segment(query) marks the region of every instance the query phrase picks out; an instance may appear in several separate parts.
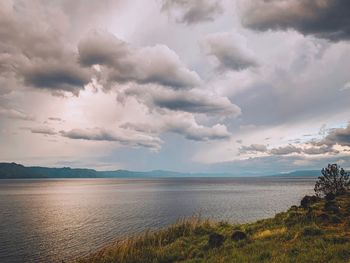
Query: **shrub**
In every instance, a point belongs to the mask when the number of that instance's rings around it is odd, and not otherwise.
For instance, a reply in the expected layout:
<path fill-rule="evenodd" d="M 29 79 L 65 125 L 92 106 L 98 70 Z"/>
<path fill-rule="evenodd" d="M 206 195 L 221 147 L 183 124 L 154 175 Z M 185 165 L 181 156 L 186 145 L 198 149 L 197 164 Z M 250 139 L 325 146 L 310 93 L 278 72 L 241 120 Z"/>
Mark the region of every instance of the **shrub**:
<path fill-rule="evenodd" d="M 209 235 L 208 245 L 210 248 L 219 247 L 223 244 L 224 240 L 225 239 L 223 235 L 219 234 L 214 232 Z"/>
<path fill-rule="evenodd" d="M 231 236 L 231 239 L 234 241 L 238 241 L 246 239 L 247 237 L 246 233 L 236 230 L 238 231 L 234 231 Z"/>
<path fill-rule="evenodd" d="M 315 203 L 319 200 L 319 198 L 315 196 L 310 196 L 306 195 L 301 201 L 301 207 L 306 208 L 307 208 L 311 205 Z"/>
<path fill-rule="evenodd" d="M 341 168 L 336 164 L 328 164 L 328 167 L 322 169 L 322 176 L 319 177 L 317 182 L 316 182 L 314 190 L 315 190 L 317 196 L 326 196 L 330 194 L 337 195 L 343 194 L 344 193 L 349 189 L 350 185 L 350 180 L 349 173 L 345 172 L 343 168 Z"/>
<path fill-rule="evenodd" d="M 329 201 L 325 203 L 324 207 L 325 211 L 336 213 L 340 212 L 339 211 L 339 208 L 335 202 L 333 201 Z"/>
<path fill-rule="evenodd" d="M 303 229 L 302 234 L 304 236 L 315 236 L 323 234 L 322 229 L 321 229 L 315 225 L 313 226 L 308 226 Z"/>
<path fill-rule="evenodd" d="M 331 218 L 331 222 L 334 224 L 340 224 L 342 221 L 340 217 L 336 216 L 332 216 Z"/>

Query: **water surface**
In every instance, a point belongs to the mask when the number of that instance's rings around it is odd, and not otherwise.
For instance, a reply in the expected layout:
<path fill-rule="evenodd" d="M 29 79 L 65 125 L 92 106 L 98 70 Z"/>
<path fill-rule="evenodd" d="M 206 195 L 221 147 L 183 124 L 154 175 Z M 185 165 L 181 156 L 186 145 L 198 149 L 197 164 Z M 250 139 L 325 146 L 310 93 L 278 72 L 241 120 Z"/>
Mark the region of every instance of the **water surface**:
<path fill-rule="evenodd" d="M 98 179 L 0 180 L 0 262 L 59 262 L 89 253 L 106 244 L 126 235 L 139 233 L 147 229 L 157 229 L 175 222 L 179 217 L 188 216 L 199 213 L 204 217 L 233 222 L 246 222 L 269 217 L 298 203 L 305 194 L 311 193 L 316 179 L 308 178 L 186 178 L 171 179 Z"/>

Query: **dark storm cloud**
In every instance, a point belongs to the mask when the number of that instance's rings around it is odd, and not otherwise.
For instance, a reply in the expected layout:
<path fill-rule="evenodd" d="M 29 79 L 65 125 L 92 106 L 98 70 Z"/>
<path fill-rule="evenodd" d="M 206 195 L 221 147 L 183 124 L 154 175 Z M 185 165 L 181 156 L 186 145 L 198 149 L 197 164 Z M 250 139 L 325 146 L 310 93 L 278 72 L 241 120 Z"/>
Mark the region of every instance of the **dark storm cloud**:
<path fill-rule="evenodd" d="M 184 23 L 189 25 L 203 22 L 212 21 L 220 14 L 223 13 L 223 8 L 220 1 L 216 0 L 164 0 L 161 10 L 169 13 L 170 15 L 175 17 L 176 21 L 180 23 Z"/>
<path fill-rule="evenodd" d="M 189 70 L 180 60 L 177 54 L 164 45 L 157 45 L 149 47 L 136 48 L 106 32 L 91 32 L 91 33 L 79 42 L 79 58 L 82 64 L 86 66 L 90 66 L 97 64 L 102 65 L 102 74 L 107 82 L 134 82 L 140 84 L 157 84 L 170 87 L 176 89 L 191 88 L 200 84 L 200 79 L 196 72 Z"/>
<path fill-rule="evenodd" d="M 162 142 L 159 138 L 143 134 L 137 133 L 131 133 L 126 131 L 117 133 L 118 132 L 113 132 L 98 128 L 92 129 L 73 129 L 69 131 L 60 131 L 60 134 L 65 137 L 72 139 L 84 140 L 93 141 L 102 141 L 117 142 L 123 145 L 130 146 L 143 147 L 155 149 L 159 149 L 162 143 Z"/>
<path fill-rule="evenodd" d="M 304 34 L 310 34 L 320 38 L 324 38 L 333 41 L 346 40 L 350 38 L 350 2 L 346 0 L 264 0 L 249 1 L 248 6 L 243 15 L 242 19 L 245 26 L 256 30 L 266 30 L 271 29 L 275 30 L 292 28 Z"/>
<path fill-rule="evenodd" d="M 133 96 L 150 107 L 158 107 L 176 111 L 182 111 L 192 113 L 201 113 L 211 115 L 221 115 L 225 116 L 236 117 L 241 114 L 240 108 L 230 102 L 227 98 L 194 91 L 178 91 L 166 90 L 162 88 L 156 88 L 148 87 L 147 93 L 138 88 L 131 88 L 125 91 L 125 94 L 129 96 Z"/>
<path fill-rule="evenodd" d="M 253 54 L 246 46 L 245 39 L 241 36 L 228 33 L 217 33 L 207 36 L 204 40 L 204 49 L 206 50 L 207 54 L 215 57 L 219 63 L 218 68 L 220 71 L 227 70 L 243 70 L 252 67 L 257 67 L 258 63 Z"/>

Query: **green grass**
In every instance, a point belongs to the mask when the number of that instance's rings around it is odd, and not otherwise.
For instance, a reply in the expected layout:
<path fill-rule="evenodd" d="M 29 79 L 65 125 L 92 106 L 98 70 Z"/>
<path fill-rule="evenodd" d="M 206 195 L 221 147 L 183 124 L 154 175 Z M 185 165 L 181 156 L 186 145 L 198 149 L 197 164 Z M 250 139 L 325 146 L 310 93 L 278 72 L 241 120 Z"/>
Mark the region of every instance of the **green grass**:
<path fill-rule="evenodd" d="M 339 207 L 339 212 L 328 211 L 324 208 L 326 201 L 321 200 L 311 205 L 310 208 L 292 207 L 288 211 L 277 214 L 274 218 L 262 220 L 253 223 L 234 225 L 224 222 L 215 222 L 194 217 L 186 220 L 181 220 L 177 223 L 165 229 L 154 232 L 147 232 L 142 235 L 133 237 L 114 243 L 87 257 L 75 261 L 81 263 L 138 262 L 163 262 L 226 262 L 305 262 L 309 263 L 334 262 L 350 262 L 350 193 L 336 198 L 335 205 Z M 221 246 L 213 248 L 208 245 L 210 233 L 217 233 L 225 236 L 225 241 Z M 232 241 L 231 236 L 237 229 L 247 234 L 247 238 L 239 241 Z"/>

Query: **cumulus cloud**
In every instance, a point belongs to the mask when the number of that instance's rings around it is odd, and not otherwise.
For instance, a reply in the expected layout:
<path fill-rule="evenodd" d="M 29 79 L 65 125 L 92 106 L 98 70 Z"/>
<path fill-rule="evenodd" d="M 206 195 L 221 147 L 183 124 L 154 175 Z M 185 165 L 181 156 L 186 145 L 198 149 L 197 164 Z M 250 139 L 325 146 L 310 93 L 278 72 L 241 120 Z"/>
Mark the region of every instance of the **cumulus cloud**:
<path fill-rule="evenodd" d="M 123 145 L 130 146 L 151 148 L 152 149 L 158 150 L 162 143 L 161 139 L 156 137 L 140 133 L 135 132 L 131 132 L 119 131 L 114 132 L 99 128 L 94 128 L 92 129 L 74 129 L 67 131 L 60 131 L 60 134 L 65 137 L 72 139 L 76 139 L 94 141 L 104 141 L 117 142 Z"/>
<path fill-rule="evenodd" d="M 124 83 L 127 82 L 134 82 L 140 84 L 157 84 L 167 86 L 176 89 L 189 88 L 194 87 L 200 84 L 200 78 L 197 73 L 188 69 L 181 61 L 176 53 L 164 45 L 157 45 L 150 47 L 143 47 L 139 48 L 133 47 L 129 44 L 106 32 L 101 32 L 94 31 L 80 41 L 78 48 L 79 50 L 79 58 L 82 64 L 86 66 L 91 66 L 96 64 L 103 66 L 102 71 L 106 76 L 107 81 Z"/>
<path fill-rule="evenodd" d="M 192 113 L 201 113 L 211 115 L 221 115 L 225 116 L 236 117 L 241 114 L 240 108 L 231 102 L 228 98 L 210 94 L 194 90 L 186 91 L 178 91 L 168 90 L 158 87 L 148 87 L 147 92 L 137 87 L 126 89 L 124 94 L 128 96 L 133 96 L 150 107 L 157 107 L 175 111 L 182 111 Z"/>
<path fill-rule="evenodd" d="M 67 91 L 72 93 L 78 95 L 80 90 L 90 81 L 89 73 L 79 67 L 73 62 L 69 63 L 70 59 L 62 61 L 56 61 L 52 62 L 48 61 L 44 61 L 24 68 L 22 73 L 24 77 L 25 84 L 38 88 L 51 90 L 52 91 Z"/>
<path fill-rule="evenodd" d="M 221 4 L 221 1 L 217 0 L 164 0 L 161 11 L 167 11 L 169 15 L 173 16 L 178 23 L 184 23 L 189 25 L 203 22 L 212 21 L 220 14 L 223 13 L 223 8 Z"/>
<path fill-rule="evenodd" d="M 225 32 L 226 33 L 217 33 L 209 35 L 205 37 L 203 43 L 203 47 L 207 54 L 215 57 L 218 62 L 218 70 L 222 71 L 225 70 L 232 70 L 236 71 L 258 66 L 258 63 L 252 51 L 247 47 L 246 40 L 241 35 L 229 33 Z"/>
<path fill-rule="evenodd" d="M 0 77 L 9 81 L 4 85 L 14 87 L 14 79 L 18 85 L 22 84 L 36 88 L 44 89 L 48 89 L 52 91 L 66 91 L 71 92 L 77 95 L 82 88 L 90 81 L 89 71 L 81 67 L 76 60 L 76 52 L 66 44 L 59 29 L 54 23 L 50 24 L 45 12 L 40 13 L 41 8 L 28 2 L 3 1 L 0 5 L 0 37 L 2 40 L 0 46 Z"/>
<path fill-rule="evenodd" d="M 340 152 L 336 150 L 331 147 L 323 145 L 324 146 L 318 147 L 310 147 L 303 149 L 303 153 L 310 155 L 316 155 L 325 154 L 330 154 L 328 153 L 336 154 Z"/>
<path fill-rule="evenodd" d="M 318 142 L 315 142 L 316 145 L 325 145 L 329 147 L 336 145 L 345 146 L 346 146 L 350 147 L 350 124 L 348 124 L 348 126 L 344 128 L 337 128 L 330 130 L 329 134 L 323 139 Z"/>
<path fill-rule="evenodd" d="M 263 153 L 266 155 L 284 156 L 291 155 L 323 155 L 328 154 L 326 155 L 332 154 L 332 155 L 341 153 L 332 147 L 335 145 L 317 145 L 314 143 L 307 143 L 303 146 L 298 146 L 291 144 L 277 147 L 273 148 L 269 148 L 265 145 L 261 144 L 252 144 L 248 146 L 242 146 L 238 149 L 240 154 L 252 154 Z"/>
<path fill-rule="evenodd" d="M 302 149 L 293 145 L 290 144 L 290 145 L 278 147 L 279 148 L 274 148 L 270 150 L 270 153 L 274 155 L 286 155 L 294 153 L 301 153 L 302 151 Z"/>
<path fill-rule="evenodd" d="M 174 113 L 168 112 L 168 114 L 161 115 L 155 118 L 155 120 L 151 123 L 147 122 L 131 123 L 126 123 L 121 126 L 126 129 L 134 130 L 145 133 L 153 133 L 157 134 L 169 132 L 181 135 L 190 140 L 199 141 L 222 140 L 228 139 L 231 137 L 231 133 L 228 131 L 226 126 L 222 124 L 216 124 L 210 127 L 205 126 L 198 124 L 192 114 L 186 113 Z"/>
<path fill-rule="evenodd" d="M 266 30 L 271 29 L 275 30 L 292 28 L 304 34 L 310 34 L 314 36 L 331 40 L 331 41 L 346 40 L 350 38 L 350 2 L 345 0 L 311 0 L 307 1 L 289 0 L 253 0 L 247 1 L 242 1 L 245 8 L 242 19 L 244 26 L 257 30 Z"/>
<path fill-rule="evenodd" d="M 267 146 L 262 144 L 252 144 L 248 146 L 242 146 L 239 148 L 239 152 L 245 154 L 245 153 L 249 153 L 266 152 L 267 150 Z"/>

